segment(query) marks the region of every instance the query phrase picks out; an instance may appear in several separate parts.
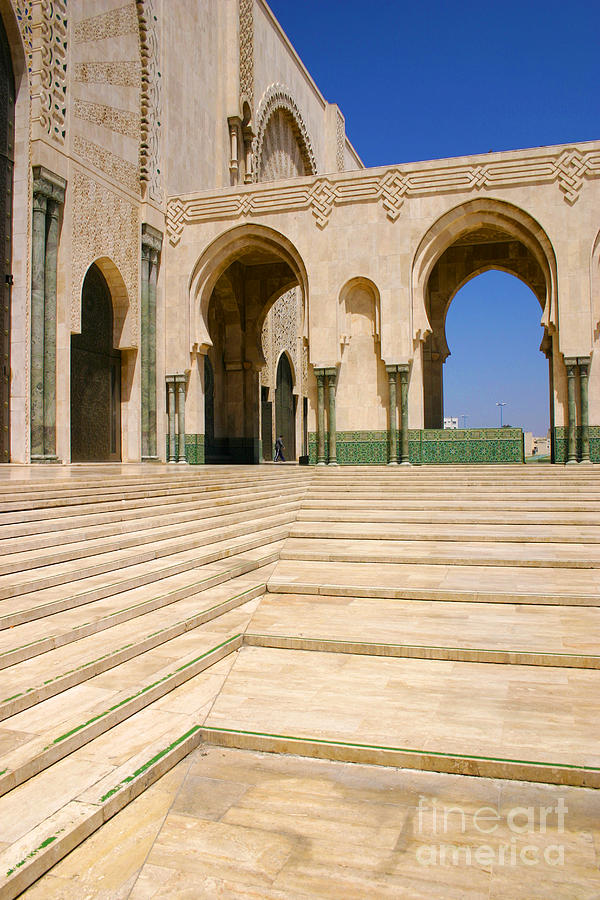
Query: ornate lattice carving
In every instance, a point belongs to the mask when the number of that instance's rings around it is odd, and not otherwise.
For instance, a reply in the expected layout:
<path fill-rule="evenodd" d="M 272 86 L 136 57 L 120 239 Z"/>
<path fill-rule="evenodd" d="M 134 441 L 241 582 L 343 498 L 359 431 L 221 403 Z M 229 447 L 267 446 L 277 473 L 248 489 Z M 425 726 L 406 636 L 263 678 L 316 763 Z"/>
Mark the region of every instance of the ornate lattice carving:
<path fill-rule="evenodd" d="M 139 133 L 139 114 L 129 111 L 102 104 L 76 99 L 73 104 L 73 114 L 78 118 L 97 125 L 103 126 L 111 130 L 137 140 Z"/>
<path fill-rule="evenodd" d="M 123 185 L 133 192 L 137 193 L 139 189 L 139 173 L 136 165 L 121 158 L 110 151 L 76 134 L 73 143 L 73 149 L 76 154 L 105 173 L 112 179 Z"/>
<path fill-rule="evenodd" d="M 108 38 L 114 38 L 138 32 L 138 22 L 135 2 L 131 2 L 120 8 L 111 10 L 89 18 L 83 19 L 74 26 L 74 42 L 78 43 L 102 40 Z"/>
<path fill-rule="evenodd" d="M 31 80 L 32 117 L 51 138 L 62 145 L 65 140 L 66 120 L 67 66 L 67 0 L 16 0 L 14 7 L 26 51 L 29 74 L 34 76 Z"/>
<path fill-rule="evenodd" d="M 255 162 L 254 169 L 254 181 L 266 181 L 264 174 L 265 167 L 277 168 L 284 156 L 289 153 L 289 131 L 299 149 L 303 170 L 302 174 L 315 174 L 317 170 L 317 163 L 311 140 L 302 115 L 296 103 L 287 88 L 280 84 L 273 84 L 267 90 L 261 100 L 257 116 L 257 131 L 253 149 Z M 284 143 L 279 146 L 276 142 L 278 137 Z M 271 128 L 271 120 L 276 116 L 273 122 L 278 125 Z M 280 123 L 285 123 L 285 129 Z"/>
<path fill-rule="evenodd" d="M 80 63 L 74 66 L 74 78 L 77 83 L 98 84 L 110 84 L 120 86 L 128 86 L 135 87 L 139 86 L 141 79 L 141 66 L 139 60 L 135 61 L 89 62 Z"/>
<path fill-rule="evenodd" d="M 344 171 L 345 167 L 345 122 L 341 113 L 338 108 L 336 120 L 336 161 L 337 171 L 340 172 Z"/>
<path fill-rule="evenodd" d="M 238 194 L 214 195 L 191 198 L 171 198 L 167 210 L 167 228 L 171 244 L 178 243 L 185 225 L 205 221 L 272 214 L 274 208 L 279 212 L 311 211 L 319 228 L 325 227 L 334 207 L 359 202 L 380 202 L 389 220 L 397 221 L 405 200 L 434 193 L 449 194 L 542 184 L 557 184 L 569 205 L 575 203 L 586 179 L 600 178 L 600 149 L 567 148 L 548 153 L 509 156 L 483 163 L 414 168 L 403 167 L 347 173 L 310 180 L 305 178 L 284 186 L 267 185 L 241 189 Z"/>
<path fill-rule="evenodd" d="M 252 112 L 254 109 L 254 0 L 239 0 L 239 72 L 240 94 L 240 106 L 246 101 L 249 105 Z"/>
<path fill-rule="evenodd" d="M 127 291 L 129 307 L 129 325 L 133 338 L 138 335 L 139 243 L 139 218 L 137 205 L 107 188 L 81 171 L 76 170 L 73 181 L 73 233 L 77 238 L 73 243 L 71 294 L 71 330 L 77 333 L 80 329 L 81 305 L 81 290 L 86 271 L 93 262 L 102 257 L 109 257 L 121 274 Z"/>
<path fill-rule="evenodd" d="M 142 185 L 146 187 L 151 199 L 162 201 L 161 152 L 161 119 L 162 97 L 162 78 L 160 70 L 160 45 L 157 28 L 157 17 L 155 13 L 155 0 L 137 0 L 136 6 L 139 20 L 140 48 L 142 67 L 141 98 L 140 178 Z"/>
<path fill-rule="evenodd" d="M 273 388 L 276 384 L 276 370 L 281 353 L 286 351 L 292 363 L 296 379 L 301 378 L 302 366 L 302 360 L 298 358 L 298 336 L 301 325 L 301 292 L 299 288 L 293 288 L 280 296 L 270 310 L 263 326 L 261 337 L 263 353 L 266 364 L 261 376 L 261 384 Z M 302 388 L 298 383 L 297 388 Z"/>

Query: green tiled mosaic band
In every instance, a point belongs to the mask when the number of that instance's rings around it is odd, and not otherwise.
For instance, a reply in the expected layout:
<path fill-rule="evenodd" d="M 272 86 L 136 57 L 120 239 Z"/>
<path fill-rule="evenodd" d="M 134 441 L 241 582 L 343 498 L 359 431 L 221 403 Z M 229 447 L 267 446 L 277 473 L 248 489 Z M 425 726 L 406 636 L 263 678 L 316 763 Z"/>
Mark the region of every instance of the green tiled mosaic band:
<path fill-rule="evenodd" d="M 433 464 L 522 463 L 524 459 L 522 430 L 517 428 L 486 428 L 482 429 L 410 429 L 409 434 L 409 450 L 410 462 L 414 464 Z M 337 432 L 337 460 L 339 464 L 354 465 L 382 465 L 388 462 L 388 433 L 384 431 L 360 431 L 356 432 Z M 316 464 L 316 433 L 309 433 L 309 454 L 310 464 Z M 326 456 L 328 451 L 326 439 Z"/>
<path fill-rule="evenodd" d="M 554 450 L 556 463 L 566 463 L 568 455 L 568 430 L 566 426 L 556 426 L 554 429 Z M 590 453 L 590 460 L 595 463 L 600 463 L 600 425 L 589 425 L 589 431 Z M 577 458 L 581 458 L 581 429 L 579 426 L 576 430 L 577 434 L 576 441 Z"/>
<path fill-rule="evenodd" d="M 191 465 L 205 464 L 205 447 L 203 434 L 185 434 L 185 450 L 187 463 Z M 169 459 L 170 441 L 168 433 L 166 436 L 166 458 Z M 178 436 L 176 436 L 176 456 L 178 453 Z"/>

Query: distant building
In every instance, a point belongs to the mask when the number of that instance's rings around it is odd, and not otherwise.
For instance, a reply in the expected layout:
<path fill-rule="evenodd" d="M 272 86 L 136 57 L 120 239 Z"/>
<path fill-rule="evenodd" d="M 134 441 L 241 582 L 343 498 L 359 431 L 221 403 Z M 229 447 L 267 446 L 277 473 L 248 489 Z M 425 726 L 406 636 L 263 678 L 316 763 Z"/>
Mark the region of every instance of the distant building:
<path fill-rule="evenodd" d="M 459 421 L 458 417 L 444 417 L 444 426 L 443 424 L 444 429 L 459 429 Z"/>
<path fill-rule="evenodd" d="M 525 457 L 540 456 L 550 456 L 550 439 L 549 435 L 536 437 L 530 432 L 524 432 L 524 449 Z"/>

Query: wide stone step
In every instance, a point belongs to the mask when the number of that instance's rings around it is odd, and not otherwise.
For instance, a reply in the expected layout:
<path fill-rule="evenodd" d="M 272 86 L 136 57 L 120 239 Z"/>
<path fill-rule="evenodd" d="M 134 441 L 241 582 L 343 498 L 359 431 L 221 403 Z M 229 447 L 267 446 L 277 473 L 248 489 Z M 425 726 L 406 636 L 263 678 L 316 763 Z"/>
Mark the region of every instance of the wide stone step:
<path fill-rule="evenodd" d="M 205 722 L 207 740 L 215 740 L 214 730 L 229 735 L 229 746 L 236 746 L 242 736 L 279 738 L 279 752 L 302 753 L 301 743 L 321 744 L 324 757 L 337 748 L 336 759 L 353 759 L 344 754 L 353 747 L 372 748 L 372 762 L 493 777 L 600 786 L 600 749 L 597 738 L 597 722 L 600 711 L 600 670 L 569 669 L 568 679 L 561 668 L 380 657 L 245 646 L 237 656 L 230 673 Z"/>
<path fill-rule="evenodd" d="M 570 569 L 517 567 L 410 564 L 346 563 L 281 560 L 268 584 L 268 591 L 274 593 L 297 593 L 373 597 L 397 599 L 458 600 L 482 602 L 547 604 L 586 606 L 600 606 L 600 580 L 595 569 Z"/>
<path fill-rule="evenodd" d="M 305 496 L 305 489 L 276 489 L 241 496 L 239 491 L 233 491 L 228 495 L 220 495 L 216 498 L 205 499 L 205 495 L 200 495 L 201 499 L 186 499 L 176 502 L 144 504 L 133 507 L 117 506 L 116 510 L 95 512 L 93 507 L 84 513 L 10 524 L 0 524 L 0 548 L 11 547 L 10 553 L 14 551 L 13 538 L 20 538 L 18 548 L 31 548 L 65 542 L 72 533 L 81 537 L 109 535 L 161 525 L 166 523 L 199 520 L 210 515 L 224 514 L 256 508 L 266 501 L 298 501 Z"/>
<path fill-rule="evenodd" d="M 303 518 L 303 522 L 297 522 L 291 527 L 290 538 L 346 539 L 418 541 L 425 539 L 436 541 L 484 541 L 489 542 L 578 543 L 583 542 L 589 545 L 600 543 L 600 531 L 597 526 L 567 525 L 523 525 L 517 524 L 483 525 L 478 522 L 465 523 L 459 526 L 450 524 L 395 523 L 351 522 L 347 523 L 321 522 L 318 518 L 307 520 Z"/>
<path fill-rule="evenodd" d="M 5 750 L 0 757 L 0 795 L 7 793 L 23 782 L 67 756 L 177 688 L 206 668 L 206 655 L 220 647 L 220 651 L 211 661 L 216 661 L 241 646 L 241 636 L 256 605 L 256 601 L 251 600 L 189 633 L 184 633 L 157 647 L 121 663 L 108 671 L 97 674 L 85 681 L 8 718 L 3 723 L 3 741 Z"/>
<path fill-rule="evenodd" d="M 37 619 L 79 606 L 197 568 L 203 565 L 222 563 L 244 551 L 262 547 L 283 539 L 287 533 L 286 528 L 276 527 L 256 531 L 249 537 L 229 538 L 225 541 L 215 543 L 205 550 L 192 549 L 174 554 L 166 558 L 152 559 L 138 565 L 131 565 L 122 571 L 114 570 L 97 575 L 90 575 L 80 580 L 66 581 L 57 586 L 20 594 L 0 604 L 0 630 Z"/>
<path fill-rule="evenodd" d="M 475 513 L 468 510 L 419 510 L 408 510 L 400 508 L 353 508 L 346 504 L 340 504 L 339 508 L 325 507 L 311 507 L 303 500 L 297 515 L 297 521 L 313 521 L 318 518 L 322 521 L 380 523 L 399 523 L 416 522 L 436 524 L 452 524 L 463 525 L 467 523 L 507 525 L 529 524 L 584 525 L 600 525 L 600 514 L 585 512 L 577 513 L 573 512 L 519 511 L 483 511 Z"/>
<path fill-rule="evenodd" d="M 288 487 L 301 486 L 302 481 L 296 478 L 268 479 L 253 482 L 242 482 L 230 481 L 208 486 L 194 485 L 164 489 L 159 486 L 142 488 L 131 491 L 116 491 L 112 494 L 105 495 L 101 485 L 88 489 L 88 493 L 75 496 L 51 498 L 43 492 L 38 492 L 29 500 L 1 501 L 0 506 L 0 521 L 6 523 L 23 521 L 45 516 L 70 515 L 74 512 L 85 512 L 91 505 L 102 510 L 115 509 L 125 505 L 138 506 L 145 504 L 174 502 L 179 498 L 215 498 L 220 495 L 226 496 L 234 491 L 250 494 L 254 491 L 264 490 L 269 487 L 279 487 L 282 491 Z"/>
<path fill-rule="evenodd" d="M 97 631 L 26 659 L 0 671 L 0 721 L 106 671 L 207 623 L 229 611 L 264 593 L 268 575 L 273 567 L 262 567 L 253 573 L 230 579 L 221 584 L 145 613 L 121 623 L 108 624 L 99 641 Z"/>
<path fill-rule="evenodd" d="M 282 641 L 282 646 L 300 649 L 388 656 L 402 656 L 527 665 L 548 665 L 585 668 L 600 668 L 600 608 L 503 604 L 451 601 L 393 600 L 365 597 L 291 594 L 277 593 L 262 596 L 244 641 L 263 646 L 278 646 L 267 641 Z"/>
<path fill-rule="evenodd" d="M 596 544 L 527 543 L 507 542 L 498 543 L 469 541 L 380 540 L 304 538 L 289 537 L 280 559 L 356 563 L 360 562 L 418 564 L 425 563 L 432 565 L 549 567 L 553 568 L 594 569 L 600 568 L 600 546 Z"/>
<path fill-rule="evenodd" d="M 128 622 L 133 634 L 142 634 L 143 626 L 136 621 L 154 612 L 168 624 L 181 617 L 170 610 L 180 604 L 184 607 L 187 600 L 239 578 L 257 578 L 262 585 L 272 573 L 284 541 L 280 541 L 265 544 L 252 550 L 246 550 L 228 558 L 162 578 L 119 593 L 109 594 L 91 602 L 53 613 L 50 618 L 38 618 L 0 631 L 0 669 L 4 669 L 66 645 L 93 636 L 91 644 L 105 646 L 104 632 Z"/>
<path fill-rule="evenodd" d="M 20 595 L 65 584 L 76 579 L 83 579 L 149 563 L 164 557 L 175 556 L 187 551 L 202 553 L 211 553 L 211 547 L 226 547 L 227 541 L 242 537 L 247 534 L 255 535 L 270 528 L 289 526 L 294 517 L 292 511 L 265 516 L 258 519 L 255 515 L 237 524 L 225 526 L 208 535 L 202 532 L 154 542 L 136 544 L 130 549 L 119 550 L 113 549 L 80 559 L 70 551 L 66 552 L 68 562 L 50 562 L 44 566 L 42 562 L 28 574 L 20 573 L 18 562 L 12 561 L 8 567 L 13 573 L 0 575 L 0 600 L 16 598 Z M 0 604 L 0 623 L 4 606 Z M 61 555 L 55 552 L 54 557 Z"/>
<path fill-rule="evenodd" d="M 137 522 L 137 528 L 128 532 L 120 532 L 116 536 L 94 537 L 93 532 L 89 535 L 73 534 L 71 543 L 64 534 L 60 548 L 43 546 L 36 548 L 19 544 L 19 552 L 2 553 L 2 544 L 0 540 L 0 576 L 56 565 L 65 562 L 99 556 L 103 554 L 152 545 L 155 556 L 171 553 L 171 548 L 180 546 L 179 538 L 186 538 L 181 549 L 217 540 L 229 534 L 234 535 L 245 532 L 248 525 L 253 526 L 257 521 L 261 522 L 273 508 L 272 503 L 268 508 L 262 504 L 240 511 L 219 510 L 215 516 L 197 517 L 185 516 L 182 522 L 170 522 L 158 527 L 140 529 L 141 522 Z M 295 501 L 278 503 L 276 507 L 279 515 L 293 514 L 297 507 Z M 27 539 L 23 539 L 24 544 L 28 543 Z"/>

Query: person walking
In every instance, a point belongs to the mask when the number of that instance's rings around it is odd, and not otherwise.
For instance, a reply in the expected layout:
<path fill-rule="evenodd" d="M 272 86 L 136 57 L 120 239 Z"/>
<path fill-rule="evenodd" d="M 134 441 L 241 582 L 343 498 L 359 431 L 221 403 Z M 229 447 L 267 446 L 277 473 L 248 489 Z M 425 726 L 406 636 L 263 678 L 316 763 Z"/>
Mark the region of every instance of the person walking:
<path fill-rule="evenodd" d="M 283 451 L 285 449 L 282 436 L 281 435 L 277 437 L 275 444 L 275 453 L 274 462 L 285 462 Z"/>

